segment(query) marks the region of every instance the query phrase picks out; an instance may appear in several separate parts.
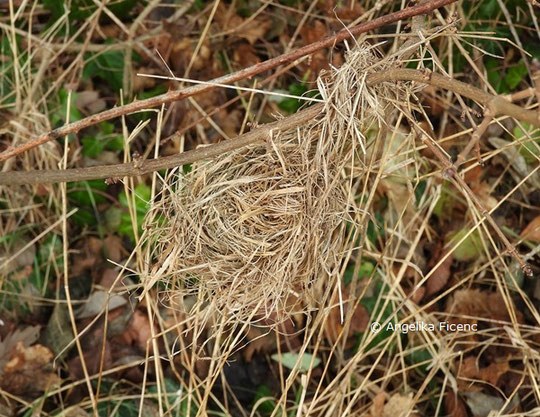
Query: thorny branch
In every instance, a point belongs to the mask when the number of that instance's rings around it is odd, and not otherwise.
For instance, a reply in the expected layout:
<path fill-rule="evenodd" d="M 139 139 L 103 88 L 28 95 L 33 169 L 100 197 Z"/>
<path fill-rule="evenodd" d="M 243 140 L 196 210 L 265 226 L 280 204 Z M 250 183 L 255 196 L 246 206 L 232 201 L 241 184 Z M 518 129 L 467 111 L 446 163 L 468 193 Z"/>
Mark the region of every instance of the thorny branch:
<path fill-rule="evenodd" d="M 81 181 L 93 179 L 118 178 L 129 176 L 137 176 L 164 169 L 176 167 L 204 159 L 212 158 L 222 154 L 266 139 L 271 130 L 288 130 L 299 126 L 316 117 L 323 108 L 322 104 L 317 104 L 309 108 L 276 122 L 262 126 L 250 132 L 233 139 L 171 156 L 122 164 L 60 170 L 15 171 L 0 173 L 0 185 L 15 185 Z M 454 92 L 479 103 L 489 110 L 486 116 L 493 117 L 503 114 L 534 125 L 540 127 L 540 114 L 534 111 L 526 110 L 511 103 L 503 97 L 489 94 L 475 87 L 439 74 L 417 70 L 407 69 L 397 69 L 373 74 L 367 77 L 368 86 L 383 82 L 402 81 L 415 81 L 431 85 Z M 489 122 L 487 121 L 479 126 L 478 130 Z"/>
<path fill-rule="evenodd" d="M 421 14 L 425 14 L 449 4 L 458 0 L 434 0 L 419 4 L 372 20 L 358 25 L 350 29 L 346 28 L 333 35 L 293 51 L 254 65 L 234 73 L 223 76 L 212 81 L 213 83 L 228 84 L 244 79 L 249 79 L 258 74 L 296 60 L 324 48 L 331 47 L 344 40 L 389 24 Z M 124 115 L 147 109 L 156 107 L 211 90 L 216 87 L 211 85 L 196 85 L 180 90 L 173 90 L 161 95 L 110 109 L 45 133 L 30 141 L 15 148 L 8 149 L 0 154 L 0 162 L 6 160 L 24 152 L 48 142 L 79 131 L 90 126 Z"/>

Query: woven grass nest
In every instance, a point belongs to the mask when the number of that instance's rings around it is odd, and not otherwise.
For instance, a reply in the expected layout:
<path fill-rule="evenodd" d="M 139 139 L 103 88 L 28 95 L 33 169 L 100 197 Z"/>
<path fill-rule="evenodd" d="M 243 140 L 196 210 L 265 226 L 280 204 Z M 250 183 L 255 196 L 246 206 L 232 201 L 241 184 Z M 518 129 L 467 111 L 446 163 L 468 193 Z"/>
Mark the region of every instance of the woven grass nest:
<path fill-rule="evenodd" d="M 147 222 L 148 237 L 155 263 L 148 273 L 147 282 L 164 281 L 176 295 L 195 294 L 199 301 L 225 314 L 232 314 L 240 320 L 266 319 L 285 316 L 290 312 L 317 306 L 317 294 L 331 278 L 340 272 L 344 257 L 349 247 L 346 230 L 351 221 L 354 201 L 350 188 L 350 167 L 365 156 L 363 132 L 375 123 L 382 123 L 388 101 L 396 97 L 395 87 L 366 88 L 365 77 L 371 72 L 385 69 L 372 46 L 365 44 L 348 53 L 346 63 L 340 68 L 329 71 L 318 80 L 319 90 L 324 100 L 324 110 L 319 118 L 295 130 L 275 133 L 267 142 L 233 151 L 216 159 L 195 163 L 188 174 L 174 175 L 172 180 L 166 180 L 160 197 L 156 201 L 151 218 Z M 374 62 L 380 63 L 372 69 Z"/>

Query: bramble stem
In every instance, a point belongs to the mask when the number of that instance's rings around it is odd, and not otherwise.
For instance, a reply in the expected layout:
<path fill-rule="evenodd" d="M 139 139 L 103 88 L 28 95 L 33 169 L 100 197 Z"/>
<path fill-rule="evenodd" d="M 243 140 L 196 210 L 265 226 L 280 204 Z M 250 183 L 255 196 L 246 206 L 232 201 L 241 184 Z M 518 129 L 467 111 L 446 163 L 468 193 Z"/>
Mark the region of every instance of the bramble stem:
<path fill-rule="evenodd" d="M 293 51 L 254 65 L 231 74 L 227 74 L 212 81 L 212 83 L 229 84 L 244 79 L 249 79 L 258 74 L 288 63 L 327 47 L 331 47 L 344 40 L 352 37 L 413 16 L 424 14 L 454 2 L 458 0 L 432 0 L 369 21 L 350 28 L 346 28 L 328 37 Z M 110 109 L 58 128 L 43 134 L 34 139 L 15 148 L 8 149 L 0 154 L 0 162 L 6 160 L 50 141 L 79 131 L 90 126 L 124 115 L 151 108 L 157 107 L 214 89 L 214 85 L 196 85 L 180 90 L 173 90 L 161 95 Z"/>

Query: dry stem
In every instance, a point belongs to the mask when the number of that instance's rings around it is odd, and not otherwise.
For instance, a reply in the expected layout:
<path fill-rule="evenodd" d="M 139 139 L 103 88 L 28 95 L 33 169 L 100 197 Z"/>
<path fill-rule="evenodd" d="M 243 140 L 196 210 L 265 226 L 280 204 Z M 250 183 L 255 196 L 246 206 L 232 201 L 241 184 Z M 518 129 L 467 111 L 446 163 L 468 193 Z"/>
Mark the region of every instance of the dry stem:
<path fill-rule="evenodd" d="M 191 163 L 203 159 L 211 158 L 238 148 L 266 139 L 272 130 L 285 130 L 297 127 L 317 116 L 323 107 L 320 103 L 307 109 L 281 120 L 261 127 L 231 140 L 171 156 L 142 161 L 135 161 L 131 163 L 64 170 L 50 170 L 16 171 L 0 173 L 0 185 L 15 185 L 81 181 L 93 179 L 118 178 L 129 176 L 137 176 L 156 171 L 175 167 Z M 534 125 L 540 127 L 540 116 L 537 112 L 524 109 L 511 103 L 501 96 L 492 95 L 470 85 L 440 74 L 410 69 L 395 69 L 369 75 L 366 81 L 370 85 L 392 81 L 415 81 L 428 84 L 451 91 L 473 100 L 489 108 L 490 117 L 504 114 Z"/>
<path fill-rule="evenodd" d="M 350 29 L 346 28 L 335 34 L 296 50 L 265 61 L 231 74 L 226 75 L 214 80 L 213 83 L 228 84 L 244 79 L 249 79 L 258 74 L 293 61 L 327 47 L 331 47 L 337 43 L 349 38 L 409 17 L 426 13 L 454 2 L 457 0 L 434 0 L 427 3 L 421 4 L 398 11 L 358 25 Z M 211 85 L 197 85 L 180 90 L 174 90 L 164 94 L 141 101 L 135 101 L 127 105 L 116 107 L 59 128 L 41 135 L 34 139 L 15 148 L 9 149 L 0 154 L 0 162 L 55 139 L 63 137 L 104 121 L 128 114 L 180 100 L 216 88 Z"/>

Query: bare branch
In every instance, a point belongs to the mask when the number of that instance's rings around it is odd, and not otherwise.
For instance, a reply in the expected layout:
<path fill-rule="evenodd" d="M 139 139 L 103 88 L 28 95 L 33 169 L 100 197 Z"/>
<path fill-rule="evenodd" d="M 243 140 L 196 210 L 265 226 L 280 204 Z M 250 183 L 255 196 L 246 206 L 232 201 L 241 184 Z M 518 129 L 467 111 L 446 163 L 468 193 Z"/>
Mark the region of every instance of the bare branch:
<path fill-rule="evenodd" d="M 266 139 L 271 130 L 285 130 L 297 127 L 317 116 L 322 109 L 323 104 L 318 104 L 279 121 L 266 125 L 233 139 L 179 154 L 145 161 L 136 161 L 131 163 L 64 170 L 49 170 L 15 171 L 0 173 L 0 185 L 16 185 L 81 181 L 93 179 L 118 178 L 129 176 L 137 176 L 164 169 L 176 167 L 204 159 L 215 157 L 219 155 Z M 371 74 L 367 79 L 367 84 L 372 85 L 383 82 L 398 81 L 415 81 L 428 84 L 460 94 L 477 102 L 489 109 L 489 116 L 493 118 L 497 115 L 504 114 L 540 127 L 540 116 L 537 112 L 526 110 L 511 103 L 501 96 L 492 95 L 475 87 L 442 75 L 419 70 L 405 69 L 396 69 L 379 73 Z"/>
<path fill-rule="evenodd" d="M 457 1 L 455 0 L 434 0 L 395 12 L 361 24 L 349 29 L 344 29 L 333 35 L 293 51 L 254 65 L 234 73 L 217 78 L 211 83 L 228 84 L 244 79 L 249 79 L 255 75 L 293 61 L 327 47 L 331 47 L 337 43 L 349 38 L 410 17 L 428 13 L 433 10 Z M 0 154 L 0 162 L 8 159 L 52 140 L 63 137 L 69 134 L 78 132 L 83 129 L 101 122 L 128 114 L 180 100 L 216 88 L 212 85 L 197 85 L 180 90 L 174 90 L 161 95 L 140 101 L 135 101 L 129 104 L 107 110 L 53 130 L 15 148 L 8 149 Z"/>

